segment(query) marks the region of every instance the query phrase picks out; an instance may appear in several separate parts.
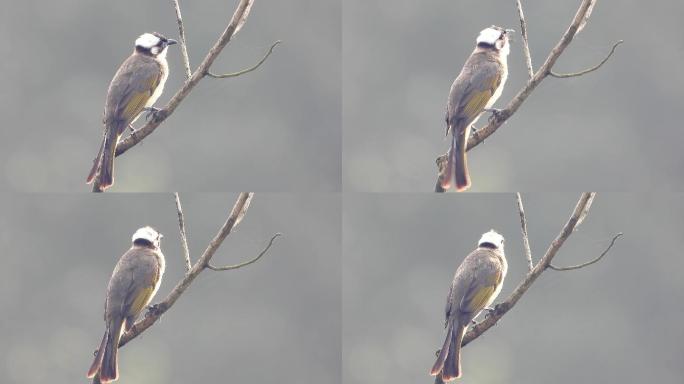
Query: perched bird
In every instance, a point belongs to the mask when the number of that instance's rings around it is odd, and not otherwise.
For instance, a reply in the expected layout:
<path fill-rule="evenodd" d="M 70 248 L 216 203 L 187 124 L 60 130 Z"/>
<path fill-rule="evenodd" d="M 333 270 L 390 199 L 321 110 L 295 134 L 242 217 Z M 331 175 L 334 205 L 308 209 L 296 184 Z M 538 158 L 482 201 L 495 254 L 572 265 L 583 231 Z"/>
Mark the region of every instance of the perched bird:
<path fill-rule="evenodd" d="M 467 143 L 472 126 L 486 109 L 490 109 L 501 95 L 508 75 L 507 58 L 510 50 L 508 33 L 513 31 L 494 26 L 481 30 L 476 40 L 476 45 L 475 49 L 466 62 L 460 73 L 451 86 L 447 107 L 446 118 L 447 129 L 446 134 L 452 133 L 451 146 L 445 171 L 440 176 L 440 183 L 443 190 L 449 190 L 454 177 L 456 191 L 463 191 L 469 188 L 471 183 L 467 167 L 466 152 Z"/>
<path fill-rule="evenodd" d="M 103 141 L 87 179 L 88 184 L 92 183 L 98 173 L 100 174 L 100 191 L 104 191 L 113 184 L 113 164 L 118 141 L 127 128 L 136 120 L 144 109 L 152 110 L 153 105 L 162 93 L 169 71 L 166 55 L 168 46 L 178 43 L 174 39 L 169 39 L 158 33 L 145 33 L 136 39 L 134 51 L 121 65 L 109 85 L 104 112 L 104 122 L 105 129 Z"/>
<path fill-rule="evenodd" d="M 132 237 L 132 246 L 120 259 L 115 267 L 109 282 L 106 294 L 104 318 L 106 325 L 106 329 L 94 360 L 87 374 L 87 378 L 93 378 L 98 372 L 101 383 L 105 383 L 117 380 L 118 374 L 117 354 L 120 338 L 124 330 L 129 330 L 141 312 L 149 303 L 159 288 L 165 267 L 165 260 L 160 248 L 160 241 L 163 236 L 151 227 L 142 227 L 135 232 Z"/>
<path fill-rule="evenodd" d="M 448 294 L 446 306 L 446 337 L 442 348 L 430 372 L 432 376 L 439 376 L 444 383 L 460 377 L 462 373 L 460 361 L 461 344 L 466 330 L 472 320 L 476 318 L 479 313 L 493 302 L 501 290 L 507 271 L 507 263 L 504 253 L 504 238 L 493 229 L 483 235 L 478 243 L 478 247 L 466 257 L 457 269 Z"/>

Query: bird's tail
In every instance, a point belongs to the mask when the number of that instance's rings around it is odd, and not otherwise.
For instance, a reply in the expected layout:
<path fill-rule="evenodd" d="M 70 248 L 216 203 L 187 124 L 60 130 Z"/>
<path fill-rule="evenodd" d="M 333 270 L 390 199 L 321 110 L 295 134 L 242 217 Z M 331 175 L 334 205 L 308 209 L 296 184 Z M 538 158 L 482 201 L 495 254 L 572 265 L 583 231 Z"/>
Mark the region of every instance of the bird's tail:
<path fill-rule="evenodd" d="M 461 345 L 464 335 L 465 327 L 457 323 L 450 323 L 447 328 L 447 332 L 444 344 L 436 361 L 432 368 L 431 373 L 434 376 L 439 375 L 439 376 L 443 382 L 448 382 L 460 377 L 461 377 L 461 370 L 460 359 Z"/>
<path fill-rule="evenodd" d="M 97 351 L 97 353 L 87 373 L 87 378 L 93 378 L 100 369 L 102 362 L 106 345 L 108 338 L 108 331 L 106 331 L 103 337 L 100 345 Z"/>
<path fill-rule="evenodd" d="M 106 139 L 104 137 L 98 152 L 98 153 L 93 161 L 93 164 L 89 174 L 86 180 L 86 184 L 91 184 L 94 180 L 94 179 L 97 174 L 101 164 L 102 160 L 103 150 L 105 143 Z"/>
<path fill-rule="evenodd" d="M 107 134 L 103 145 L 102 162 L 100 169 L 100 189 L 103 191 L 113 185 L 114 158 L 115 158 L 117 144 L 119 136 L 118 129 L 114 129 L 111 127 L 107 129 Z"/>
<path fill-rule="evenodd" d="M 452 154 L 455 185 L 456 190 L 460 192 L 468 189 L 471 184 L 470 178 L 467 166 L 466 147 L 468 138 L 466 134 L 467 130 L 462 133 L 454 132 L 452 143 L 452 150 L 454 153 Z"/>
<path fill-rule="evenodd" d="M 450 347 L 451 342 L 451 338 L 452 322 L 449 322 L 448 325 L 445 340 L 436 361 L 433 366 L 430 372 L 431 375 L 434 376 L 438 375 L 442 370 L 444 366 L 445 360 Z"/>
<path fill-rule="evenodd" d="M 467 166 L 466 152 L 467 140 L 466 132 L 459 133 L 452 129 L 452 137 L 451 146 L 447 158 L 447 163 L 443 172 L 441 173 L 439 183 L 442 190 L 446 191 L 451 188 L 452 177 L 454 179 L 456 190 L 460 192 L 469 188 L 471 184 Z"/>
<path fill-rule="evenodd" d="M 123 321 L 111 321 L 107 334 L 107 339 L 99 371 L 99 375 L 101 383 L 107 383 L 118 379 L 118 362 L 117 364 L 118 347 L 122 331 Z"/>

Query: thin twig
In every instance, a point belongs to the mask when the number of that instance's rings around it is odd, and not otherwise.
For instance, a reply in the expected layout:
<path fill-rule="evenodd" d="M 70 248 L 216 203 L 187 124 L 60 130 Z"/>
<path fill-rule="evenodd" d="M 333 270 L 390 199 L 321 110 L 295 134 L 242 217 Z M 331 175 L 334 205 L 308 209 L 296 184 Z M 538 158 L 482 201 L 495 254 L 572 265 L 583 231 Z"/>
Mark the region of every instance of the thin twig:
<path fill-rule="evenodd" d="M 507 312 L 515 306 L 518 301 L 526 292 L 538 277 L 543 273 L 564 243 L 574 231 L 578 222 L 581 217 L 586 216 L 590 208 L 590 204 L 596 194 L 591 192 L 582 194 L 579 199 L 572 214 L 559 233 L 549 246 L 545 254 L 533 268 L 518 285 L 505 301 L 495 306 L 493 310 L 486 315 L 485 319 L 469 328 L 463 339 L 462 346 L 465 346 L 480 336 L 490 328 L 496 324 Z M 444 384 L 439 375 L 435 379 L 435 384 Z"/>
<path fill-rule="evenodd" d="M 272 44 L 270 48 L 260 61 L 258 63 L 251 67 L 237 72 L 224 74 L 214 74 L 210 72 L 207 73 L 207 76 L 219 79 L 235 77 L 248 73 L 255 70 L 261 66 L 271 54 L 276 46 L 283 41 L 278 40 Z"/>
<path fill-rule="evenodd" d="M 254 193 L 240 193 L 227 219 L 210 243 L 200 258 L 177 284 L 164 300 L 157 304 L 150 306 L 144 317 L 138 321 L 122 335 L 119 344 L 119 348 L 124 346 L 154 324 L 165 312 L 169 310 L 195 279 L 207 266 L 210 260 L 226 238 L 239 223 L 244 216 Z M 99 375 L 97 373 L 92 382 L 94 384 L 100 384 Z M 177 204 L 177 208 L 181 205 Z"/>
<path fill-rule="evenodd" d="M 550 263 L 549 263 L 548 267 L 553 270 L 558 271 L 568 271 L 573 270 L 580 269 L 598 262 L 608 253 L 615 243 L 617 239 L 623 235 L 623 233 L 618 233 L 612 238 L 611 242 L 607 248 L 596 258 L 590 261 L 580 264 L 572 266 L 564 267 L 557 267 Z"/>
<path fill-rule="evenodd" d="M 177 284 L 164 300 L 159 303 L 152 306 L 147 312 L 143 318 L 139 320 L 122 336 L 119 347 L 125 345 L 154 324 L 178 299 L 185 291 L 199 274 L 204 270 L 216 251 L 221 245 L 225 239 L 237 225 L 249 206 L 253 193 L 240 193 L 228 218 L 207 247 L 200 258 Z"/>
<path fill-rule="evenodd" d="M 523 44 L 523 50 L 525 57 L 526 64 L 528 71 L 529 78 L 532 78 L 534 76 L 534 72 L 532 62 L 531 55 L 529 47 L 527 31 L 527 23 L 526 23 L 522 7 L 521 0 L 516 0 L 517 9 L 520 21 L 521 29 L 521 33 Z"/>
<path fill-rule="evenodd" d="M 179 224 L 179 228 L 183 249 L 184 253 L 184 257 L 186 265 L 186 272 L 188 272 L 192 267 L 186 233 L 184 221 L 184 218 L 178 192 L 174 193 L 174 194 L 177 211 Z"/>
<path fill-rule="evenodd" d="M 534 268 L 529 241 L 528 233 L 527 228 L 527 222 L 520 193 L 516 193 L 517 205 L 520 218 L 522 235 L 523 235 L 523 243 L 525 254 L 528 264 L 528 270 L 530 271 Z"/>
<path fill-rule="evenodd" d="M 187 50 L 186 40 L 184 26 L 182 19 L 179 3 L 179 0 L 172 0 L 176 14 L 179 32 L 180 44 L 181 48 L 181 52 L 186 73 L 186 79 L 189 79 L 192 75 L 189 57 Z"/>
<path fill-rule="evenodd" d="M 559 233 L 549 246 L 545 254 L 534 267 L 518 285 L 508 298 L 500 304 L 496 305 L 494 310 L 487 315 L 484 320 L 470 328 L 464 337 L 463 345 L 465 346 L 497 323 L 518 301 L 526 292 L 534 282 L 548 266 L 564 243 L 573 232 L 580 217 L 586 215 L 589 208 L 588 204 L 595 194 L 592 192 L 582 194 L 572 214 Z"/>
<path fill-rule="evenodd" d="M 553 71 L 548 72 L 550 75 L 556 78 L 567 78 L 581 76 L 586 74 L 597 70 L 606 63 L 615 51 L 618 45 L 622 44 L 625 40 L 619 40 L 613 45 L 611 50 L 607 56 L 598 64 L 592 67 L 578 72 L 570 73 L 557 73 Z"/>
<path fill-rule="evenodd" d="M 550 75 L 551 69 L 562 54 L 572 41 L 577 32 L 579 25 L 588 19 L 588 12 L 593 6 L 596 0 L 582 0 L 577 12 L 572 21 L 558 42 L 551 51 L 542 65 L 507 105 L 506 107 L 490 117 L 487 125 L 477 130 L 477 133 L 470 136 L 468 140 L 467 150 L 470 150 L 480 144 L 497 130 L 513 115 L 536 88 L 546 77 Z M 439 166 L 446 160 L 447 155 L 441 155 L 436 159 L 438 170 L 446 169 Z M 442 175 L 438 174 L 438 181 Z"/>
<path fill-rule="evenodd" d="M 241 0 L 237 7 L 230 22 L 221 35 L 207 54 L 197 69 L 183 85 L 173 96 L 165 106 L 155 113 L 153 118 L 148 121 L 144 126 L 138 129 L 134 133 L 123 139 L 117 144 L 116 151 L 116 156 L 120 156 L 143 140 L 157 129 L 176 109 L 180 104 L 203 78 L 208 75 L 209 69 L 222 51 L 244 24 L 248 16 L 254 0 Z M 94 182 L 93 190 L 100 190 L 100 176 L 97 176 Z"/>
<path fill-rule="evenodd" d="M 238 264 L 219 267 L 215 267 L 209 263 L 207 264 L 207 268 L 216 271 L 224 271 L 238 269 L 254 263 L 260 259 L 272 246 L 276 238 L 282 235 L 281 233 L 277 233 L 273 235 L 268 244 L 256 257 L 248 261 Z"/>

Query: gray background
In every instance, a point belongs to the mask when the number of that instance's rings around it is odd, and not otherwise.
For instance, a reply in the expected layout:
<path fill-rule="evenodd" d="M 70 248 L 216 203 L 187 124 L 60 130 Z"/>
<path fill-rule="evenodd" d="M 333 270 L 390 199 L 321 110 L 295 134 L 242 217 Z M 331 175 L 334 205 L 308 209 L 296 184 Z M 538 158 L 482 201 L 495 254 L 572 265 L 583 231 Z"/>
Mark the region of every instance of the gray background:
<path fill-rule="evenodd" d="M 114 191 L 161 191 L 178 190 L 197 191 L 254 190 L 263 191 L 340 191 L 341 133 L 341 14 L 339 1 L 280 0 L 257 0 L 244 27 L 211 67 L 215 73 L 234 72 L 257 63 L 274 40 L 284 41 L 259 70 L 238 78 L 219 80 L 203 79 L 168 120 L 151 136 L 116 162 Z M 84 181 L 99 146 L 102 134 L 102 114 L 107 87 L 118 66 L 132 52 L 134 40 L 145 31 L 157 31 L 174 38 L 179 34 L 171 1 L 29 1 L 5 2 L 0 20 L 0 52 L 5 58 L 0 65 L 4 80 L 0 90 L 0 114 L 3 118 L 0 142 L 0 190 L 31 191 L 89 191 Z M 229 22 L 237 0 L 181 1 L 191 63 L 195 69 Z M 171 74 L 157 106 L 163 106 L 179 88 L 185 78 L 179 50 L 172 46 L 169 55 Z"/>
<path fill-rule="evenodd" d="M 305 198 L 283 195 L 256 194 L 242 223 L 226 240 L 212 260 L 217 265 L 234 264 L 255 257 L 276 231 L 284 234 L 259 262 L 239 270 L 224 272 L 204 271 L 157 324 L 120 350 L 120 378 L 124 383 L 259 382 L 340 383 L 341 325 L 340 200 L 338 195 L 310 195 Z M 184 274 L 184 265 L 178 232 L 175 206 L 171 194 L 101 195 L 3 195 L 0 205 L 0 247 L 3 253 L 0 275 L 0 332 L 3 341 L 0 350 L 0 383 L 87 383 L 85 375 L 104 330 L 102 315 L 106 285 L 117 260 L 129 247 L 131 234 L 142 225 L 153 225 L 165 235 L 161 245 L 167 261 L 167 269 L 155 302 L 166 296 Z M 192 256 L 195 261 L 225 220 L 236 198 L 236 194 L 181 194 Z"/>
<path fill-rule="evenodd" d="M 582 77 L 564 80 L 547 78 L 506 124 L 482 145 L 470 152 L 470 167 L 474 191 L 484 191 L 679 190 L 683 189 L 681 145 L 684 135 L 679 126 L 684 73 L 680 69 L 684 56 L 680 19 L 684 9 L 684 2 L 623 0 L 616 2 L 599 1 L 587 26 L 556 63 L 555 71 L 572 72 L 595 65 L 608 53 L 613 43 L 621 39 L 625 40 L 608 63 L 598 71 Z M 346 189 L 356 191 L 433 191 L 436 175 L 435 158 L 446 151 L 444 112 L 450 86 L 473 49 L 475 39 L 480 30 L 492 23 L 521 30 L 514 1 L 444 0 L 350 0 L 344 5 L 343 60 L 343 184 Z M 533 63 L 537 69 L 572 20 L 580 1 L 523 1 L 528 22 Z M 496 108 L 503 108 L 524 84 L 527 76 L 518 32 L 509 57 L 509 80 Z M 487 122 L 483 117 L 478 126 Z"/>
<path fill-rule="evenodd" d="M 554 260 L 557 266 L 577 264 L 599 256 L 616 232 L 624 232 L 609 254 L 597 264 L 580 270 L 567 272 L 546 271 L 499 323 L 463 350 L 463 383 L 551 383 L 606 382 L 610 383 L 679 382 L 684 373 L 682 348 L 684 312 L 680 304 L 684 299 L 684 283 L 681 272 L 684 267 L 679 245 L 684 224 L 683 196 L 675 194 L 641 195 L 599 194 L 586 220 L 570 238 Z M 350 194 L 345 196 L 343 220 L 343 375 L 347 384 L 366 383 L 433 383 L 428 372 L 443 341 L 445 298 L 456 267 L 475 246 L 482 233 L 494 227 L 505 236 L 509 271 L 497 304 L 509 295 L 527 272 L 514 194 L 487 194 L 451 196 L 447 198 L 423 195 L 382 195 Z M 570 215 L 579 196 L 575 194 L 523 195 L 533 256 L 538 261 Z"/>

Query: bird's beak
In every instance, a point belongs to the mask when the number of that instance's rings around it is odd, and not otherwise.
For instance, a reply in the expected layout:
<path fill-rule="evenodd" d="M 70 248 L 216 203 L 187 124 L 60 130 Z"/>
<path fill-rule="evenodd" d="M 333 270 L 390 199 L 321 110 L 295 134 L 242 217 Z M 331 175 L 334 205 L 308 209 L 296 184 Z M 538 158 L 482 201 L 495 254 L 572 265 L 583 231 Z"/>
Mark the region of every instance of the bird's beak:
<path fill-rule="evenodd" d="M 517 32 L 513 29 L 505 29 L 505 32 L 510 33 L 514 33 Z"/>
<path fill-rule="evenodd" d="M 178 43 L 178 41 L 173 39 L 167 39 L 167 45 L 173 45 Z"/>

